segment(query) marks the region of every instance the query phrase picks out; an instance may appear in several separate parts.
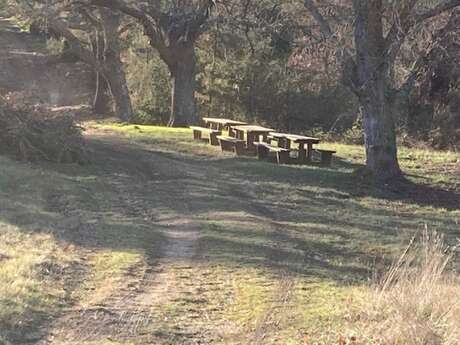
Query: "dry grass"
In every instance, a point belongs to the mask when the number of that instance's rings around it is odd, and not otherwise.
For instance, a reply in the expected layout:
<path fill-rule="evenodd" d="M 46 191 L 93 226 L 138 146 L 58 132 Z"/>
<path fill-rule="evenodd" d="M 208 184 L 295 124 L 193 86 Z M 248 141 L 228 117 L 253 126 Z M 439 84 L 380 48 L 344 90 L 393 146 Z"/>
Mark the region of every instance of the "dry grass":
<path fill-rule="evenodd" d="M 82 163 L 86 163 L 86 157 L 84 143 L 80 127 L 76 125 L 71 115 L 64 115 L 54 114 L 44 107 L 20 102 L 11 95 L 4 97 L 0 95 L 0 153 L 12 155 L 20 159 L 32 161 L 39 160 L 46 160 L 61 163 L 70 163 L 75 162 Z"/>
<path fill-rule="evenodd" d="M 433 345 L 455 345 L 460 344 L 460 284 L 458 277 L 452 269 L 453 258 L 458 247 L 449 247 L 445 244 L 443 236 L 436 233 L 425 230 L 418 241 L 412 241 L 400 257 L 383 277 L 370 294 L 362 294 L 360 303 L 352 307 L 350 325 L 356 335 L 356 344 Z"/>
<path fill-rule="evenodd" d="M 66 297 L 66 292 L 64 288 L 64 272 L 70 267 L 73 258 L 70 250 L 64 251 L 54 237 L 50 234 L 43 233 L 31 234 L 22 233 L 18 228 L 0 220 L 0 344 L 8 344 L 7 339 L 11 340 L 13 344 L 20 339 L 32 339 L 36 336 L 32 330 L 42 315 L 58 313 L 60 304 Z"/>
<path fill-rule="evenodd" d="M 405 242 L 425 223 L 431 228 L 443 229 L 448 242 L 459 236 L 460 211 L 454 202 L 448 209 L 424 199 L 419 203 L 406 197 L 404 192 L 386 192 L 355 180 L 350 173 L 363 159 L 361 147 L 326 143 L 322 146 L 337 149 L 339 158 L 331 168 L 308 166 L 279 166 L 219 153 L 219 148 L 194 142 L 188 129 L 115 126 L 88 130 L 88 143 L 94 160 L 88 165 L 27 164 L 0 157 L 0 284 L 0 343 L 29 344 L 50 334 L 89 334 L 99 328 L 105 338 L 96 334 L 84 339 L 70 339 L 72 345 L 145 344 L 272 344 L 283 345 L 344 344 L 356 335 L 355 344 L 392 344 L 388 339 L 402 313 L 390 298 L 390 291 L 403 301 L 408 296 L 399 296 L 394 278 L 385 289 L 374 289 L 367 281 L 372 263 L 401 252 Z M 452 168 L 446 174 L 444 169 L 457 163 L 458 154 L 407 150 L 403 155 L 404 168 L 415 175 L 430 176 L 425 182 L 436 186 L 457 184 L 459 177 Z M 184 265 L 181 257 L 158 263 L 169 246 L 169 219 L 193 217 L 199 225 L 200 234 L 192 263 Z M 426 311 L 428 302 L 418 317 L 433 318 L 437 334 L 452 336 L 444 344 L 453 344 L 457 335 L 447 330 L 456 310 L 442 315 Z M 412 243 L 401 264 L 421 245 Z M 131 320 L 148 320 L 140 326 L 131 327 Z M 125 138 L 119 145 L 109 135 Z M 128 141 L 138 144 L 145 150 L 129 145 Z M 146 342 L 146 336 L 153 336 L 156 341 Z M 456 299 L 442 297 L 445 304 Z M 106 328 L 107 319 L 116 322 Z M 407 344 L 398 338 L 393 344 Z M 119 319 L 118 311 L 128 316 Z M 349 338 L 341 342 L 340 334 Z M 405 332 L 402 323 L 398 332 Z"/>

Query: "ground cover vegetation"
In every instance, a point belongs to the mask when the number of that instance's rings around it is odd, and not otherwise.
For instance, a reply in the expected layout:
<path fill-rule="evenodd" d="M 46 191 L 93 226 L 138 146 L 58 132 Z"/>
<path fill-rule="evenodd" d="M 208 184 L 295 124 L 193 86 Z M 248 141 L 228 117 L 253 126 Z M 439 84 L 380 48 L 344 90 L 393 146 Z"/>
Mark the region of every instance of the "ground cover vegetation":
<path fill-rule="evenodd" d="M 0 0 L 1 17 L 10 16 L 7 29 L 0 20 L 0 39 L 11 30 L 24 30 L 47 41 L 48 54 L 11 50 L 15 55 L 40 55 L 47 64 L 84 63 L 94 76 L 92 112 L 118 116 L 119 120 L 87 121 L 77 126 L 74 116 L 61 115 L 52 105 L 29 102 L 16 93 L 0 97 L 0 345 L 221 344 L 458 345 L 460 322 L 459 239 L 460 235 L 459 76 L 459 1 L 309 0 L 153 1 L 94 0 L 58 1 Z M 189 126 L 205 115 L 230 117 L 273 127 L 283 131 L 318 135 L 323 139 L 317 148 L 337 150 L 333 165 L 277 165 L 247 157 L 239 157 L 193 139 Z"/>
<path fill-rule="evenodd" d="M 87 125 L 86 137 L 94 162 L 85 166 L 42 164 L 32 166 L 2 158 L 1 179 L 1 196 L 2 258 L 2 307 L 1 333 L 4 340 L 14 344 L 31 343 L 38 339 L 50 344 L 143 344 L 147 343 L 286 344 L 384 344 L 389 341 L 408 345 L 407 330 L 419 329 L 413 343 L 455 344 L 458 323 L 455 298 L 458 288 L 455 272 L 459 262 L 443 249 L 445 245 L 455 246 L 459 233 L 457 153 L 438 153 L 435 160 L 430 150 L 404 149 L 401 153 L 401 165 L 409 173 L 413 185 L 383 187 L 353 174 L 364 157 L 363 147 L 331 143 L 322 146 L 336 148 L 341 159 L 330 168 L 307 166 L 278 166 L 248 158 L 237 159 L 212 147 L 192 141 L 191 130 L 160 127 L 95 123 Z M 431 239 L 431 230 L 419 241 L 426 226 L 443 234 L 443 246 L 437 236 Z M 400 262 L 396 260 L 414 236 L 416 240 Z M 384 274 L 394 261 L 398 263 L 389 273 Z"/>

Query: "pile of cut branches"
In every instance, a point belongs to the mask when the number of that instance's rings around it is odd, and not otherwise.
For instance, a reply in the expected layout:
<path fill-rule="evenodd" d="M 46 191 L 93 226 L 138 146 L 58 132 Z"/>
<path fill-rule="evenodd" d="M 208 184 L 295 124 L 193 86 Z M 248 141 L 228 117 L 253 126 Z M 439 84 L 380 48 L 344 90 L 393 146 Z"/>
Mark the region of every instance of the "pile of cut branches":
<path fill-rule="evenodd" d="M 13 97 L 6 96 L 0 96 L 0 153 L 5 154 L 12 155 L 22 160 L 34 161 L 39 160 L 45 160 L 60 163 L 77 163 L 82 164 L 87 161 L 86 157 L 84 141 L 81 132 L 82 129 L 75 123 L 73 117 L 69 115 L 54 114 L 41 105 L 31 105 L 21 102 L 14 102 Z"/>

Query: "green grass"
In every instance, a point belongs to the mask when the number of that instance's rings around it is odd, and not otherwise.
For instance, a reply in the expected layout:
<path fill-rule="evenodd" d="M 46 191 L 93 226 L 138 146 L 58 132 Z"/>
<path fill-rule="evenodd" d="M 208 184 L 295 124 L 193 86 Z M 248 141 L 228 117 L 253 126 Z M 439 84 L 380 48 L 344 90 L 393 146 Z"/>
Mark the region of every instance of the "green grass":
<path fill-rule="evenodd" d="M 83 285 L 84 291 L 83 296 L 79 296 L 83 306 L 97 305 L 116 291 L 129 269 L 138 265 L 143 265 L 143 254 L 139 252 L 122 251 L 109 249 L 99 251 L 90 258 L 90 271 Z"/>
<path fill-rule="evenodd" d="M 457 153 L 400 149 L 400 164 L 408 176 L 408 183 L 401 186 L 382 186 L 355 176 L 352 172 L 363 164 L 363 147 L 326 142 L 320 147 L 336 149 L 338 158 L 332 167 L 302 166 L 279 166 L 249 158 L 236 158 L 213 147 L 193 141 L 191 130 L 103 123 L 91 123 L 88 128 L 101 136 L 114 134 L 149 151 L 140 154 L 133 150 L 114 153 L 101 146 L 93 146 L 93 164 L 85 167 L 23 164 L 0 158 L 0 331 L 10 340 L 18 340 L 24 329 L 35 331 L 48 328 L 48 320 L 55 318 L 72 303 L 80 305 L 96 305 L 118 290 L 137 267 L 141 271 L 155 264 L 165 242 L 158 219 L 189 217 L 196 219 L 200 224 L 197 254 L 190 269 L 174 265 L 175 298 L 160 303 L 156 312 L 161 320 L 145 329 L 165 340 L 159 344 L 184 341 L 180 329 L 192 327 L 198 332 L 219 327 L 228 330 L 220 340 L 221 344 L 253 344 L 270 338 L 276 344 L 304 344 L 307 339 L 338 339 L 342 330 L 345 308 L 351 297 L 366 287 L 374 271 L 383 269 L 413 235 L 427 226 L 445 233 L 451 242 L 460 236 L 460 210 L 456 203 L 460 178 L 458 171 L 460 157 Z M 42 267 L 65 267 L 56 275 Z M 151 165 L 143 166 L 143 160 L 152 158 Z M 80 283 L 71 278 L 77 273 Z M 86 344 L 107 344 L 95 341 Z"/>
<path fill-rule="evenodd" d="M 105 168 L 100 166 L 83 167 L 48 165 L 33 165 L 16 162 L 0 156 L 0 338 L 18 344 L 44 336 L 49 321 L 58 316 L 69 304 L 77 302 L 83 305 L 101 299 L 110 294 L 129 268 L 140 263 L 144 255 L 143 244 L 147 239 L 153 252 L 161 239 L 154 231 L 146 232 L 142 224 L 132 224 L 129 215 L 122 215 L 112 212 L 112 203 L 120 194 L 106 181 L 101 181 L 99 175 L 104 173 Z M 130 236 L 123 236 L 128 232 Z"/>
<path fill-rule="evenodd" d="M 211 157 L 220 154 L 220 150 L 216 148 L 211 148 L 203 143 L 194 142 L 190 140 L 191 130 L 187 128 L 175 128 L 156 126 L 119 124 L 115 123 L 95 122 L 88 125 L 91 128 L 95 128 L 103 131 L 120 133 L 126 138 L 140 143 L 153 145 L 160 151 L 174 154 L 179 151 L 182 155 L 194 156 L 198 155 Z"/>

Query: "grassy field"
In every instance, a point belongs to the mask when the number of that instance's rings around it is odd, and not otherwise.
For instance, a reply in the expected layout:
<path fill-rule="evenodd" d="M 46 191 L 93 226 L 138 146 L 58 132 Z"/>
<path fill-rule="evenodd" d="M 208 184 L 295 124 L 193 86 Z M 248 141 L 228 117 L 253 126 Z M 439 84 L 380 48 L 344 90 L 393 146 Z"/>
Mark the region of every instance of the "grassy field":
<path fill-rule="evenodd" d="M 326 142 L 322 147 L 336 149 L 338 158 L 330 168 L 310 166 L 279 166 L 249 158 L 237 158 L 214 147 L 192 141 L 190 130 L 92 123 L 88 125 L 87 138 L 92 164 L 85 166 L 17 163 L 7 158 L 0 159 L 0 343 L 23 344 L 80 344 L 89 345 L 128 344 L 339 344 L 341 337 L 357 336 L 349 317 L 350 306 L 367 294 L 371 278 L 384 270 L 412 237 L 426 227 L 445 234 L 447 242 L 454 243 L 460 235 L 460 157 L 457 153 L 402 149 L 400 153 L 401 164 L 408 181 L 382 187 L 353 173 L 363 163 L 363 147 Z"/>

